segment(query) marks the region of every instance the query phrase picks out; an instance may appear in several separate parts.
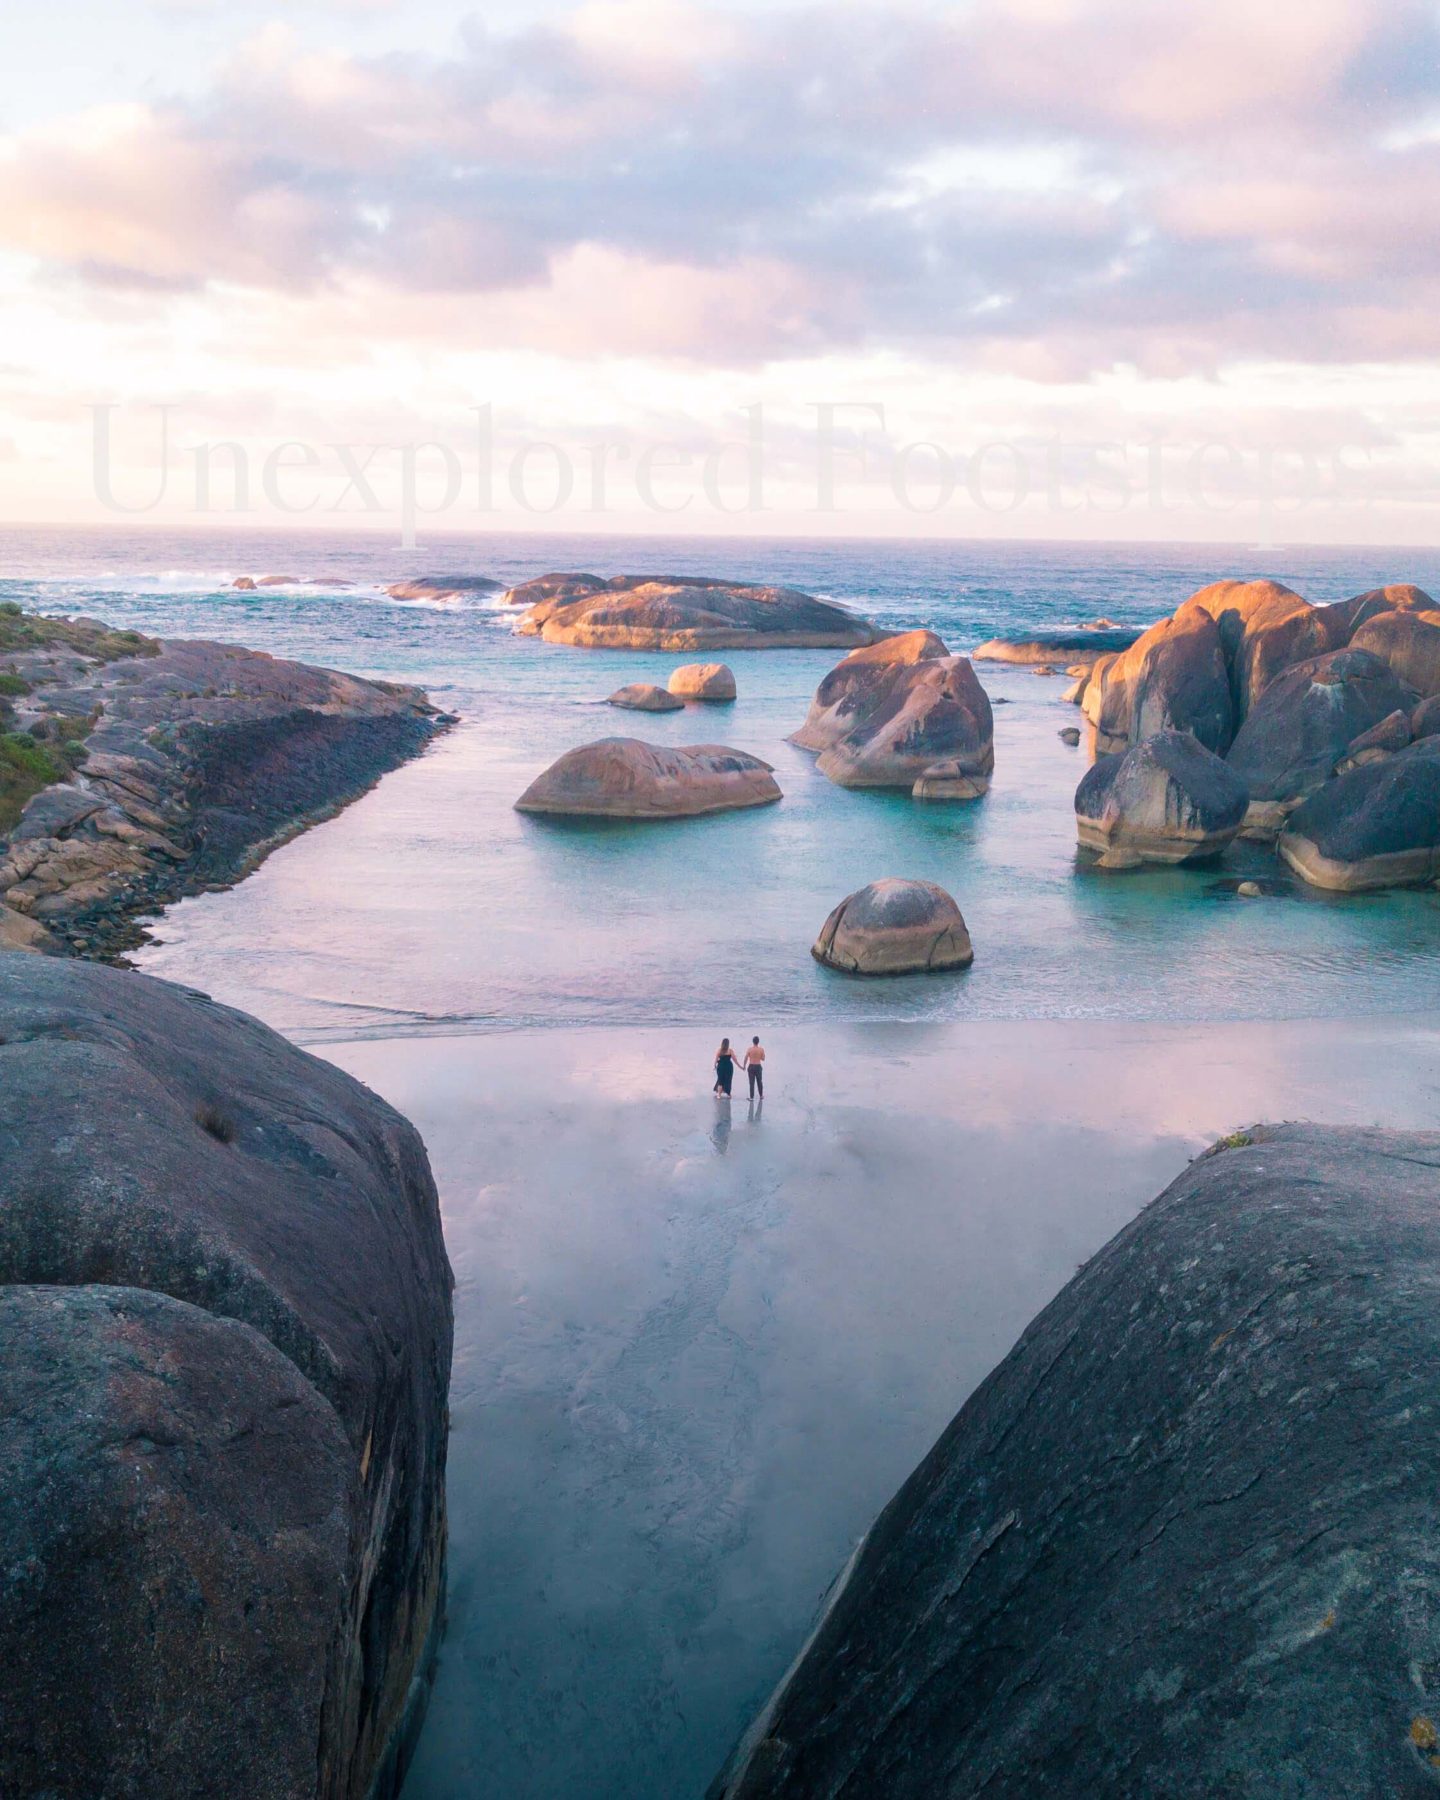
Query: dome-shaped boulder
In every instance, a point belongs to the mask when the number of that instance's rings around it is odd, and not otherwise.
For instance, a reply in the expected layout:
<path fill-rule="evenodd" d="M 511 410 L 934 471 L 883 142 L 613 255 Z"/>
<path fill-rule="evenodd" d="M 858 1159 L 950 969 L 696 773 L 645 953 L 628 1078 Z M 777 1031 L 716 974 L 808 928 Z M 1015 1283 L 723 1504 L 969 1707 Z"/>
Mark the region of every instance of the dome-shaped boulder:
<path fill-rule="evenodd" d="M 1360 766 L 1329 781 L 1291 814 L 1276 844 L 1282 858 L 1308 884 L 1333 891 L 1356 892 L 1422 884 L 1440 878 L 1440 737 L 1425 737 L 1396 754 Z"/>
<path fill-rule="evenodd" d="M 947 891 L 930 882 L 891 878 L 874 882 L 846 898 L 830 913 L 811 952 L 824 965 L 854 975 L 889 975 L 942 972 L 967 967 L 973 960 L 973 947 L 960 909 Z"/>
<path fill-rule="evenodd" d="M 1165 731 L 1118 755 L 1100 756 L 1082 780 L 1074 797 L 1079 843 L 1109 858 L 1108 867 L 1134 866 L 1132 861 L 1172 864 L 1219 855 L 1238 833 L 1245 818 L 1249 795 L 1244 783 L 1227 764 L 1186 733 Z"/>
<path fill-rule="evenodd" d="M 1219 626 L 1206 610 L 1191 603 L 1149 629 L 1139 640 L 1105 667 L 1097 716 L 1097 746 L 1103 751 L 1120 750 L 1164 730 L 1188 731 L 1215 754 L 1224 755 L 1234 734 L 1234 706 Z"/>
<path fill-rule="evenodd" d="M 680 666 L 672 672 L 667 685 L 669 693 L 682 699 L 710 702 L 730 702 L 737 698 L 736 678 L 728 665 L 721 663 L 698 663 Z"/>
<path fill-rule="evenodd" d="M 658 746 L 633 738 L 611 737 L 572 749 L 544 771 L 515 803 L 518 811 L 562 816 L 660 819 L 693 816 L 778 802 L 782 795 L 770 766 L 752 755 L 722 745 Z"/>
<path fill-rule="evenodd" d="M 1424 696 L 1440 695 L 1440 611 L 1391 611 L 1374 615 L 1358 627 L 1351 639 L 1352 647 L 1369 651 L 1383 660 L 1400 680 L 1408 684 Z"/>

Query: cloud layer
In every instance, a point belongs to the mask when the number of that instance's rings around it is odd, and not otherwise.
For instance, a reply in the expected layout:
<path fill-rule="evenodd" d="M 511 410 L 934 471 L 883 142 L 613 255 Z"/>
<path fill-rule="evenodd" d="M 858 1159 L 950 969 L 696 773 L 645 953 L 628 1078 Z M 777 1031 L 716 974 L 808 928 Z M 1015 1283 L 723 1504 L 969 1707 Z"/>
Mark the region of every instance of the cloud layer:
<path fill-rule="evenodd" d="M 1148 0 L 979 0 L 941 10 L 859 6 L 739 13 L 659 0 L 602 0 L 521 31 L 498 33 L 471 22 L 454 55 L 360 57 L 306 47 L 284 27 L 265 27 L 242 45 L 201 95 L 102 108 L 0 141 L 0 246 L 32 258 L 41 282 L 113 295 L 192 296 L 219 287 L 307 302 L 325 312 L 361 294 L 379 330 L 423 338 L 430 311 L 479 347 L 514 346 L 572 355 L 646 355 L 732 365 L 853 349 L 947 356 L 1040 378 L 1073 378 L 1120 363 L 1165 375 L 1211 372 L 1238 358 L 1382 363 L 1432 355 L 1440 284 L 1440 75 L 1435 8 L 1408 0 L 1311 0 L 1305 7 L 1222 0 L 1198 9 L 1157 8 Z"/>

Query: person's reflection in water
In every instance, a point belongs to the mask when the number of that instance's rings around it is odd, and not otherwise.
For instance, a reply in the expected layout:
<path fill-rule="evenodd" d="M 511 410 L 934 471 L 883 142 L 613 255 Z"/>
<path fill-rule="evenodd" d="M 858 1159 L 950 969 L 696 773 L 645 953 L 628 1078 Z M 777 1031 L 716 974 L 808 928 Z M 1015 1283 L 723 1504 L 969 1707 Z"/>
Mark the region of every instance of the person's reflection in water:
<path fill-rule="evenodd" d="M 748 1108 L 747 1123 L 751 1125 L 758 1125 L 763 1119 L 764 1098 L 762 1090 L 758 1098 L 752 1095 Z"/>
<path fill-rule="evenodd" d="M 711 1133 L 711 1140 L 717 1154 L 725 1155 L 728 1150 L 732 1124 L 731 1108 L 727 1100 L 719 1100 L 715 1109 L 716 1114 L 715 1123 Z"/>

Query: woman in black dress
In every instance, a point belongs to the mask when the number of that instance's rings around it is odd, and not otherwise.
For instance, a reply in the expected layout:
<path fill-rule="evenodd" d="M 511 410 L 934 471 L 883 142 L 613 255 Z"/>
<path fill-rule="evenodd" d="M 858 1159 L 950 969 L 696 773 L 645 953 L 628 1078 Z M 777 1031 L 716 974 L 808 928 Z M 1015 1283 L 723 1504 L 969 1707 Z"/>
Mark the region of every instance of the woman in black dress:
<path fill-rule="evenodd" d="M 729 1038 L 725 1037 L 716 1056 L 714 1065 L 716 1074 L 716 1080 L 713 1092 L 718 1096 L 722 1094 L 726 1097 L 730 1096 L 735 1063 L 735 1058 L 732 1051 Z"/>

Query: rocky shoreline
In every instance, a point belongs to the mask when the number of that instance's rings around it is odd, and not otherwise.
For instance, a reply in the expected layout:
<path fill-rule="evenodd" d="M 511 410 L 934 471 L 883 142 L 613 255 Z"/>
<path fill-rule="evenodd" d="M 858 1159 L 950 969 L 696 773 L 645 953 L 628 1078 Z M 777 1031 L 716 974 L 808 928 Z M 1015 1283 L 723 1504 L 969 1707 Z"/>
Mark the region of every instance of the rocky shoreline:
<path fill-rule="evenodd" d="M 10 607 L 0 611 L 0 758 L 0 918 L 0 947 L 112 960 L 146 939 L 140 919 L 179 898 L 239 881 L 274 847 L 355 800 L 385 774 L 418 753 L 450 722 L 418 688 L 361 679 L 230 645 L 194 640 L 165 641 L 114 631 L 96 620 L 40 618 Z"/>

